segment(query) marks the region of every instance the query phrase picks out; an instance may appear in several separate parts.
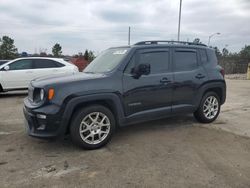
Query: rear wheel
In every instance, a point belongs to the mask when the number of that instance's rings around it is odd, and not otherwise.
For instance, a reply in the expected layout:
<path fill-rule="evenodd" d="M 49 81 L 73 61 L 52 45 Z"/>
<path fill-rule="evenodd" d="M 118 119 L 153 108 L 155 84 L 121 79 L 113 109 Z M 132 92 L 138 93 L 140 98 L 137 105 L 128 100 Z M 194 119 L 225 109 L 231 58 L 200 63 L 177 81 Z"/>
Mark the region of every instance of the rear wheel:
<path fill-rule="evenodd" d="M 207 92 L 203 97 L 201 101 L 200 105 L 196 112 L 194 113 L 194 117 L 200 122 L 205 123 L 209 123 L 215 121 L 218 116 L 220 112 L 220 100 L 218 96 L 215 92 Z"/>
<path fill-rule="evenodd" d="M 115 129 L 115 120 L 113 115 L 111 111 L 107 108 L 103 106 L 99 105 L 94 105 L 82 109 L 77 112 L 74 116 L 71 124 L 70 131 L 71 136 L 74 143 L 85 149 L 96 149 L 101 147 L 108 143 Z"/>

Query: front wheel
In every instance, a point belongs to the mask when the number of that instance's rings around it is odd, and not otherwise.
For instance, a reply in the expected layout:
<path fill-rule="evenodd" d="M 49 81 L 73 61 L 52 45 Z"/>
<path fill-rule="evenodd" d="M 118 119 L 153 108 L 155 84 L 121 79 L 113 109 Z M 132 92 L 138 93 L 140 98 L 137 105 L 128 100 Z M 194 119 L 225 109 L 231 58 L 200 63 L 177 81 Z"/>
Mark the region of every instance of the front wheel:
<path fill-rule="evenodd" d="M 111 111 L 107 108 L 103 106 L 99 105 L 92 105 L 94 106 L 89 106 L 78 111 L 74 116 L 71 124 L 70 131 L 71 137 L 74 143 L 85 149 L 96 149 L 101 147 L 108 143 L 115 129 L 115 120 L 113 115 Z"/>
<path fill-rule="evenodd" d="M 207 92 L 203 97 L 201 101 L 200 105 L 197 110 L 198 111 L 194 112 L 194 116 L 199 122 L 204 123 L 210 123 L 214 121 L 218 116 L 220 112 L 220 100 L 218 96 L 215 92 Z"/>

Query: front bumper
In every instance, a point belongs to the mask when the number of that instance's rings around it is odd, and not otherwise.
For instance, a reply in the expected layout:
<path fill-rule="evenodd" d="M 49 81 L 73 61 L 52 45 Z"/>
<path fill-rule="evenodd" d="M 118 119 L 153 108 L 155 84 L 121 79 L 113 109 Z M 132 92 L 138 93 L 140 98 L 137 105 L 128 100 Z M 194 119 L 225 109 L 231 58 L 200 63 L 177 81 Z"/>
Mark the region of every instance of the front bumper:
<path fill-rule="evenodd" d="M 61 117 L 60 112 L 59 106 L 51 105 L 45 107 L 37 108 L 30 108 L 28 99 L 24 99 L 24 104 L 23 111 L 25 119 L 25 125 L 27 132 L 30 136 L 42 138 L 50 138 L 57 137 L 61 135 L 64 135 L 65 131 L 65 130 L 61 124 L 62 115 Z"/>

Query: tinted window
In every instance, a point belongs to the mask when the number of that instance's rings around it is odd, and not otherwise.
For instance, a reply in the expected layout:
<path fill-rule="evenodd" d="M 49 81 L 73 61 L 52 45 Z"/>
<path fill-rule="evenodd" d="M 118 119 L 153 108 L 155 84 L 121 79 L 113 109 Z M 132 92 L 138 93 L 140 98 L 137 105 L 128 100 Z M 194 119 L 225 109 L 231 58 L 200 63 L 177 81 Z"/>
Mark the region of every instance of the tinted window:
<path fill-rule="evenodd" d="M 176 71 L 186 71 L 195 69 L 197 66 L 197 53 L 194 51 L 175 51 L 174 58 L 174 66 Z"/>
<path fill-rule="evenodd" d="M 32 69 L 32 60 L 24 59 L 26 60 L 19 60 L 10 64 L 9 63 L 10 70 L 21 70 L 28 69 Z"/>
<path fill-rule="evenodd" d="M 40 68 L 55 68 L 60 67 L 63 65 L 60 63 L 56 62 L 52 60 L 42 59 L 36 59 L 35 62 L 35 68 L 39 69 Z"/>
<path fill-rule="evenodd" d="M 151 68 L 151 74 L 167 72 L 169 68 L 169 52 L 165 51 L 153 51 L 151 52 L 140 53 L 138 58 L 139 62 L 139 63 L 136 64 L 150 64 Z"/>
<path fill-rule="evenodd" d="M 201 60 L 202 63 L 204 63 L 208 62 L 208 58 L 207 55 L 206 50 L 202 50 L 204 49 L 200 50 Z"/>

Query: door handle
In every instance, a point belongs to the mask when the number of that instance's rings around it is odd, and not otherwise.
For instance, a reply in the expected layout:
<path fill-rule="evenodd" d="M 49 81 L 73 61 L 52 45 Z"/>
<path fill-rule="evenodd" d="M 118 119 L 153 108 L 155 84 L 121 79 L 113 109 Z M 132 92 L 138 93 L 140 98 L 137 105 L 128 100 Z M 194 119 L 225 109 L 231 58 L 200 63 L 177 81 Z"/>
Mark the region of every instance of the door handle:
<path fill-rule="evenodd" d="M 167 84 L 165 83 L 170 83 L 172 81 L 168 80 L 169 79 L 165 77 L 161 79 L 160 82 L 160 83 Z"/>
<path fill-rule="evenodd" d="M 200 79 L 205 78 L 205 76 L 199 73 L 199 74 L 196 75 L 195 78 Z"/>

